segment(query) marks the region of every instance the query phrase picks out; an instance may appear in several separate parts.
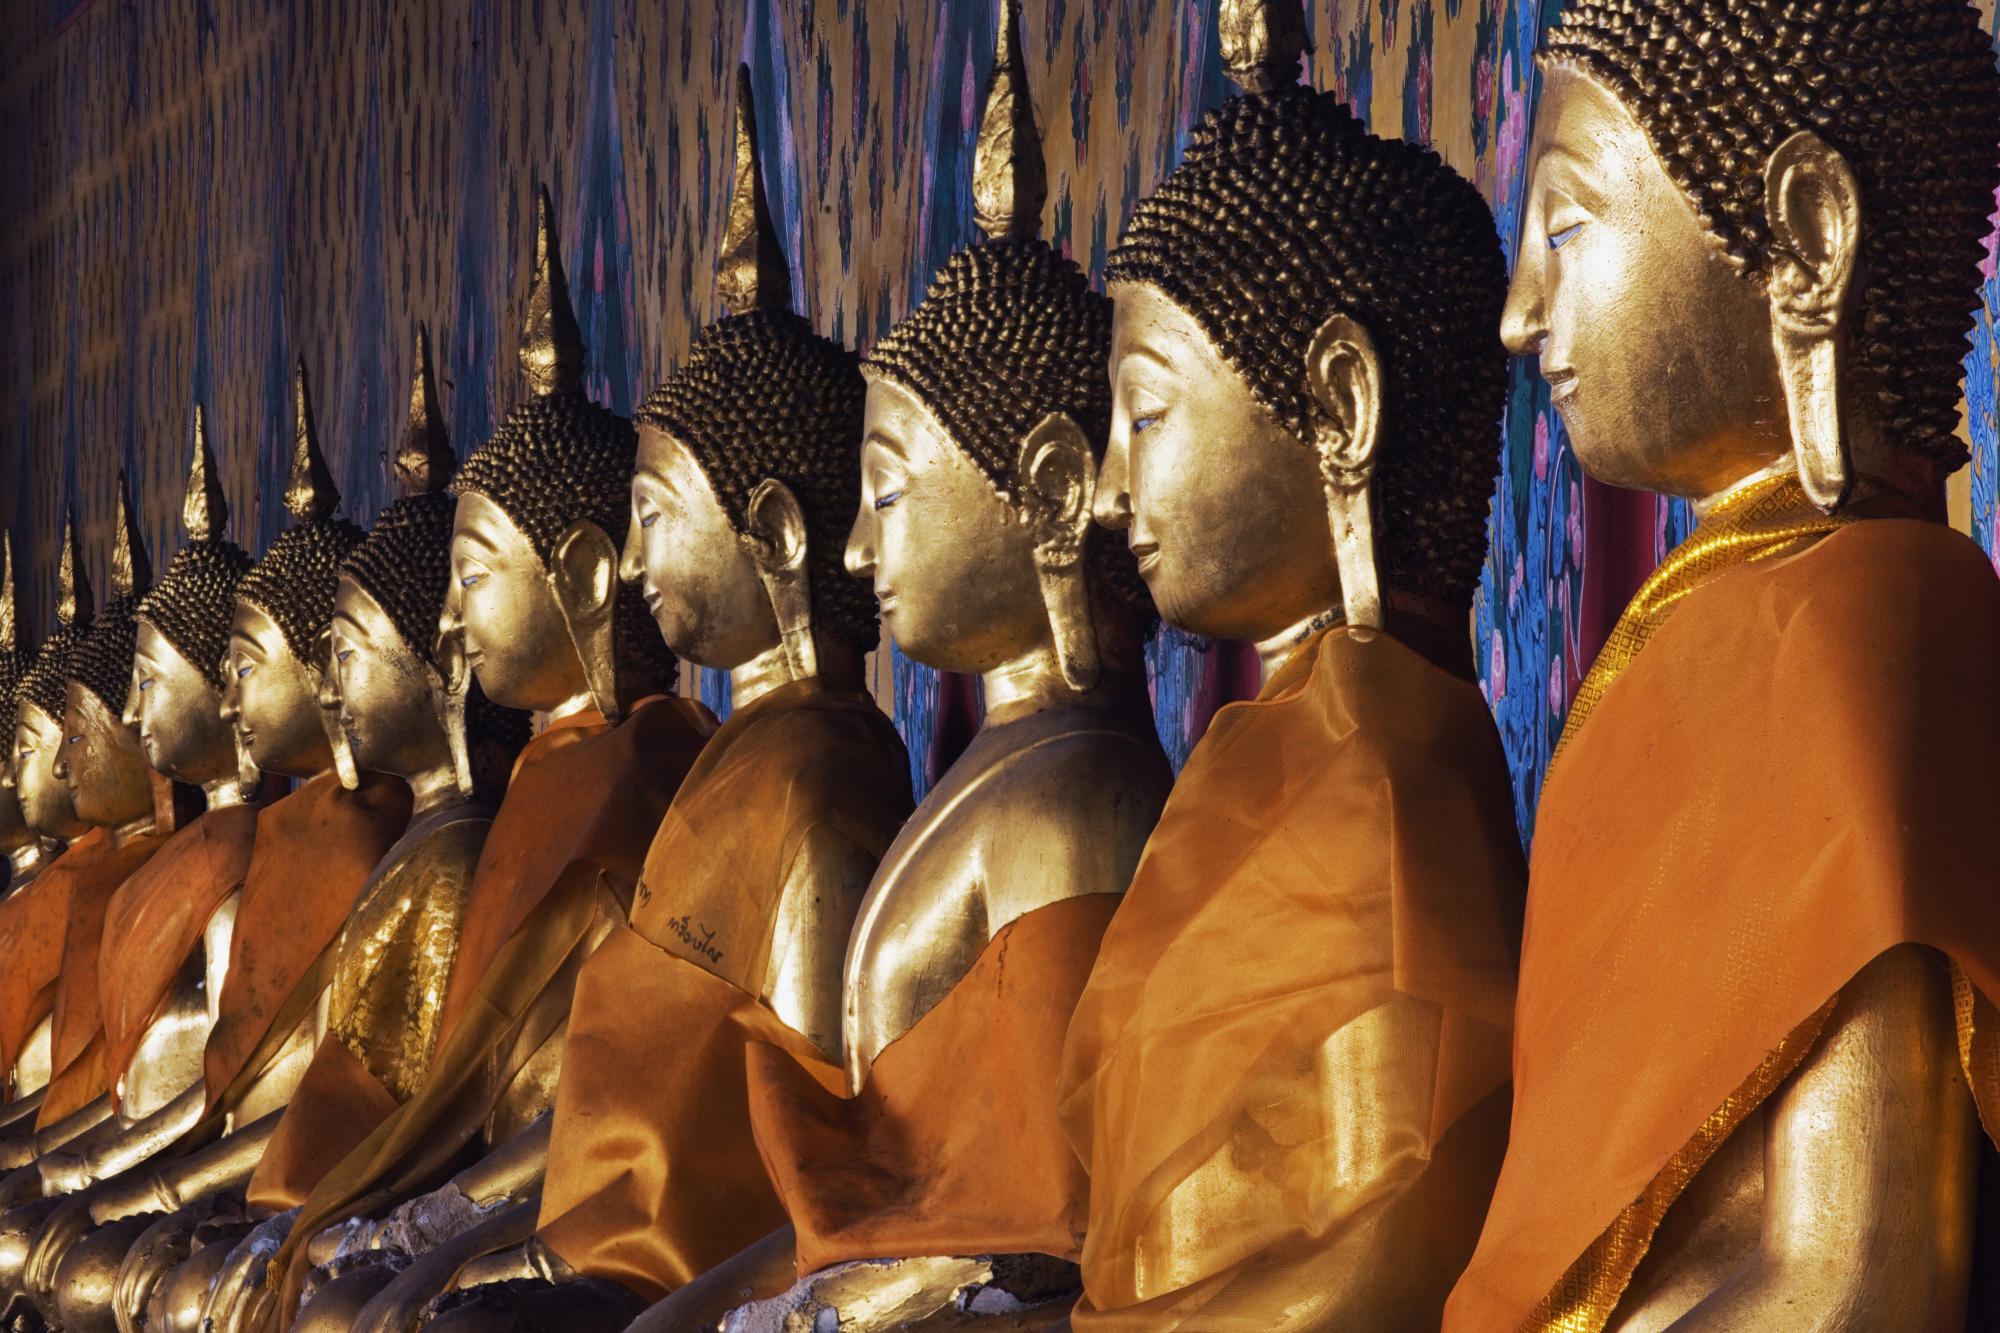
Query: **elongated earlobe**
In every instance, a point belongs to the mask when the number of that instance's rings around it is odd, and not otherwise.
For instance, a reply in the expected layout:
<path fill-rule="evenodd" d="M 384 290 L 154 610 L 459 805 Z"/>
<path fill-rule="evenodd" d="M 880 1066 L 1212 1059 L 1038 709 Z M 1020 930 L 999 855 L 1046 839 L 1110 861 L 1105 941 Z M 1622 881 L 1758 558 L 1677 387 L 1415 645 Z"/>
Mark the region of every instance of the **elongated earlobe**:
<path fill-rule="evenodd" d="M 1767 285 L 1772 316 L 1772 339 L 1786 400 L 1793 449 L 1800 483 L 1816 506 L 1830 514 L 1845 500 L 1853 485 L 1839 387 L 1844 335 L 1843 316 L 1857 261 L 1861 229 L 1858 185 L 1846 160 L 1810 131 L 1797 132 L 1776 148 L 1765 170 L 1765 199 L 1774 245 Z"/>
<path fill-rule="evenodd" d="M 1319 410 L 1312 428 L 1327 502 L 1329 523 L 1347 625 L 1379 629 L 1382 624 L 1382 602 L 1376 565 L 1372 520 L 1372 480 L 1381 429 L 1382 365 L 1371 336 L 1361 324 L 1343 314 L 1335 314 L 1321 324 L 1306 352 L 1307 385 Z"/>
<path fill-rule="evenodd" d="M 778 626 L 791 679 L 804 679 L 818 674 L 817 650 L 813 624 L 810 575 L 807 569 L 808 539 L 802 508 L 790 488 L 776 478 L 765 478 L 751 493 L 748 504 L 748 533 L 745 537 Z"/>
<path fill-rule="evenodd" d="M 1066 413 L 1050 413 L 1023 439 L 1016 467 L 1023 489 L 1023 516 L 1035 541 L 1034 556 L 1041 594 L 1050 625 L 1052 640 L 1066 685 L 1082 692 L 1096 686 L 1101 670 L 1083 556 L 1092 513 L 1096 475 L 1095 465 L 1082 431 Z"/>
<path fill-rule="evenodd" d="M 615 722 L 621 717 L 617 699 L 613 625 L 616 602 L 618 553 L 608 534 L 594 522 L 579 519 L 564 530 L 555 542 L 546 572 L 583 670 L 595 706 L 607 721 Z"/>

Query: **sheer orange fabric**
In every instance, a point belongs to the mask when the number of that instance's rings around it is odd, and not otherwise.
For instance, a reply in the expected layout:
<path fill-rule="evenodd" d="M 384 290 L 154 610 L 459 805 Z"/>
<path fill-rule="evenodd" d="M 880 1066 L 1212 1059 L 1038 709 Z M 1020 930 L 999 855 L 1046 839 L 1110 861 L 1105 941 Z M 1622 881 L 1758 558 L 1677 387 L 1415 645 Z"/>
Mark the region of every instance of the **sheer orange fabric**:
<path fill-rule="evenodd" d="M 889 720 L 866 693 L 828 690 L 817 679 L 784 685 L 736 712 L 718 732 L 667 814 L 649 852 L 629 927 L 616 930 L 586 963 L 578 980 L 542 1202 L 540 1234 L 579 1274 L 613 1279 L 654 1300 L 783 1224 L 784 1215 L 765 1176 L 749 1126 L 744 1047 L 755 1034 L 807 1046 L 759 1002 L 788 871 L 808 838 L 832 833 L 872 860 L 881 857 L 912 808 L 907 753 Z"/>
<path fill-rule="evenodd" d="M 1407 1287 L 1394 1298 L 1413 1329 L 1435 1314 L 1473 1239 L 1500 1148 L 1485 1122 L 1504 1101 L 1523 877 L 1508 779 L 1494 724 L 1477 689 L 1383 633 L 1335 628 L 1300 648 L 1253 702 L 1224 708 L 1187 762 L 1110 929 L 1070 1027 L 1059 1088 L 1064 1128 L 1090 1175 L 1090 1215 L 1082 1262 L 1087 1296 L 1072 1318 L 1084 1330 L 1269 1330 L 1320 1326 L 1348 1288 L 1377 1283 L 1390 1260 Z"/>
<path fill-rule="evenodd" d="M 218 1019 L 205 1047 L 206 1114 L 222 1108 L 224 1090 L 249 1069 L 296 986 L 332 944 L 374 866 L 393 845 L 409 821 L 412 802 L 408 787 L 399 779 L 364 773 L 358 790 L 347 791 L 332 772 L 315 776 L 261 811 L 235 923 L 228 967 L 218 1005 Z M 287 1028 L 304 1017 L 303 1008 Z"/>
<path fill-rule="evenodd" d="M 173 835 L 153 858 L 122 885 L 107 907 L 100 953 L 100 998 L 105 1038 L 105 1074 L 117 1105 L 119 1083 L 141 1040 L 191 953 L 202 946 L 203 933 L 213 912 L 243 884 L 257 830 L 258 810 L 246 804 L 207 811 Z"/>
<path fill-rule="evenodd" d="M 1057 1082 L 1065 1031 L 1120 896 L 1101 893 L 1060 900 L 1031 911 L 1002 928 L 946 997 L 879 1055 L 860 1094 L 846 1097 L 844 1070 L 761 1042 L 748 1049 L 751 1106 L 758 1147 L 797 1235 L 798 1272 L 804 1275 L 846 1260 L 1042 1252 L 1076 1261 L 1081 1256 L 1089 1185 L 1057 1119 Z"/>
<path fill-rule="evenodd" d="M 59 974 L 70 899 L 79 875 L 115 851 L 111 831 L 94 827 L 53 860 L 30 884 L 0 902 L 0 955 L 7 963 L 0 971 L 0 1068 L 12 1069 L 31 1030 L 52 1011 L 55 983 Z"/>
<path fill-rule="evenodd" d="M 1779 1080 L 1756 1077 L 1776 1056 L 1810 1049 L 1812 1020 L 1853 976 L 1885 950 L 1910 941 L 1942 950 L 1958 971 L 1962 1057 L 1989 1136 L 2000 1128 L 1990 997 L 2000 994 L 2000 868 L 1989 837 L 2000 801 L 2000 582 L 1973 543 L 1937 524 L 1886 518 L 1820 527 L 1817 541 L 1751 564 L 1738 559 L 1689 581 L 1667 615 L 1654 615 L 1551 770 L 1538 817 L 1517 1024 L 1515 1109 L 1510 1150 L 1476 1256 L 1449 1303 L 1450 1333 L 1604 1327 L 1678 1185 L 1700 1168 L 1688 1149 L 1720 1140 Z M 1755 557 L 1757 535 L 1811 509 L 1791 481 L 1753 523 L 1726 509 L 1709 516 L 1688 546 L 1737 530 L 1736 547 Z"/>
<path fill-rule="evenodd" d="M 51 1050 L 52 1079 L 36 1122 L 38 1129 L 60 1121 L 107 1091 L 103 1063 L 104 1047 L 99 969 L 105 919 L 114 893 L 133 874 L 150 861 L 170 841 L 167 836 L 151 833 L 135 837 L 81 866 L 70 880 L 58 974 L 55 980 Z"/>
<path fill-rule="evenodd" d="M 309 1269 L 301 1250 L 306 1240 L 367 1194 L 419 1189 L 475 1136 L 524 1059 L 568 1018 L 574 955 L 603 915 L 621 916 L 661 817 L 716 726 L 712 715 L 698 702 L 660 696 L 640 703 L 619 726 L 607 729 L 596 715 L 573 717 L 536 737 L 524 751 L 484 845 L 466 908 L 466 927 L 455 963 L 437 1046 L 422 1088 L 385 1118 L 366 1124 L 356 1147 L 323 1173 L 302 1202 L 300 1220 L 272 1263 L 285 1284 L 277 1318 L 288 1327 Z M 497 925 L 520 916 L 480 965 Z"/>

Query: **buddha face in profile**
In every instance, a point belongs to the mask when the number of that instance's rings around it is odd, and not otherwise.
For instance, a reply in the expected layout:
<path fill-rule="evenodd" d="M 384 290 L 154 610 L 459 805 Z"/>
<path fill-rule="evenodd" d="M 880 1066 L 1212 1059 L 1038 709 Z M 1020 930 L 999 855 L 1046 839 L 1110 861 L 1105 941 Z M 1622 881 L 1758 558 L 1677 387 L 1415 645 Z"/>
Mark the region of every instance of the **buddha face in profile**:
<path fill-rule="evenodd" d="M 587 693 L 583 661 L 571 642 L 568 618 L 561 603 L 556 584 L 528 537 L 498 503 L 478 492 L 460 497 L 455 516 L 451 548 L 452 567 L 447 615 L 462 632 L 464 660 L 490 698 L 509 707 L 548 711 Z"/>
<path fill-rule="evenodd" d="M 304 778 L 325 770 L 332 762 L 331 748 L 317 701 L 318 673 L 298 655 L 273 616 L 257 604 L 238 597 L 224 665 L 225 686 L 219 715 L 234 728 L 236 737 L 260 770 Z"/>
<path fill-rule="evenodd" d="M 352 577 L 343 574 L 338 587 L 332 635 L 333 674 L 337 684 L 340 724 L 347 737 L 357 769 L 407 777 L 437 769 L 451 762 L 439 714 L 441 684 L 433 670 L 405 638 L 381 603 Z"/>
<path fill-rule="evenodd" d="M 1603 481 L 1702 501 L 1764 473 L 1793 471 L 1821 508 L 1834 509 L 1859 471 L 1922 497 L 1965 458 L 1955 434 L 1957 385 L 1995 179 L 1991 127 L 2000 113 L 1988 44 L 1970 11 L 1944 0 L 1897 0 L 1864 21 L 1795 15 L 1756 3 L 1730 7 L 1718 23 L 1709 8 L 1651 1 L 1626 8 L 1593 7 L 1563 16 L 1541 55 L 1547 80 L 1530 153 L 1521 245 L 1502 330 L 1510 351 L 1535 356 L 1582 465 Z M 1924 33 L 1904 43 L 1881 40 L 1884 31 Z"/>
<path fill-rule="evenodd" d="M 14 791 L 25 819 L 34 829 L 48 836 L 72 837 L 82 830 L 67 785 L 53 768 L 60 755 L 64 736 L 60 720 L 32 701 L 21 700 L 13 736 L 12 773 Z"/>
<path fill-rule="evenodd" d="M 116 829 L 146 817 L 153 809 L 151 769 L 138 737 L 124 722 L 120 714 L 93 689 L 74 678 L 68 683 L 62 747 L 53 769 L 67 786 L 76 813 L 84 823 Z"/>
<path fill-rule="evenodd" d="M 182 782 L 203 786 L 231 776 L 237 771 L 231 725 L 222 718 L 221 692 L 210 676 L 188 659 L 169 637 L 143 616 L 139 619 L 130 690 L 122 722 L 137 735 L 150 765 L 157 771 Z"/>
<path fill-rule="evenodd" d="M 1421 147 L 1366 134 L 1332 95 L 1288 86 L 1234 98 L 1205 116 L 1181 165 L 1136 209 L 1106 274 L 1115 309 L 1109 371 L 1113 392 L 1110 438 L 1094 502 L 1099 523 L 1124 530 L 1163 618 L 1202 636 L 1259 640 L 1375 601 L 1375 579 L 1386 596 L 1431 605 L 1440 619 L 1462 615 L 1481 562 L 1506 364 L 1494 334 L 1506 281 L 1490 214 L 1472 186 Z M 1370 587 L 1344 587 L 1343 568 Z"/>

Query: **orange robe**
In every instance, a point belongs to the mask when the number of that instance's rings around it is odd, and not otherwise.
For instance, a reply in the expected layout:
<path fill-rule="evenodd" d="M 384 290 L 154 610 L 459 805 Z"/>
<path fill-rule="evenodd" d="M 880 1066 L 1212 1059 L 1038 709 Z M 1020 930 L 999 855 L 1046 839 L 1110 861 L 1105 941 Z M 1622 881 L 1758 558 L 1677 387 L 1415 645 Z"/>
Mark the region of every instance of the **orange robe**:
<path fill-rule="evenodd" d="M 1411 1329 L 1436 1318 L 1445 1290 L 1468 1254 L 1501 1152 L 1522 876 L 1508 777 L 1492 718 L 1471 682 L 1434 666 L 1386 633 L 1335 628 L 1298 649 L 1255 701 L 1222 709 L 1186 764 L 1104 943 L 1070 1028 L 1060 1084 L 1064 1125 L 1090 1176 L 1090 1223 L 1081 1258 L 1086 1295 L 1072 1318 L 1077 1330 L 1268 1330 L 1322 1325 L 1313 1305 L 1380 1282 L 1377 1224 L 1415 1242 L 1393 1256 Z"/>
<path fill-rule="evenodd" d="M 371 872 L 409 823 L 413 798 L 401 779 L 363 773 L 360 788 L 348 792 L 330 770 L 311 779 L 261 811 L 232 936 L 229 964 L 218 1003 L 218 1018 L 205 1047 L 206 1114 L 229 1108 L 225 1095 L 239 1079 L 257 1075 L 286 1037 L 309 1015 L 319 987 L 311 984 Z"/>
<path fill-rule="evenodd" d="M 0 969 L 0 1069 L 12 1069 L 33 1029 L 52 1012 L 62 960 L 71 901 L 81 883 L 87 896 L 107 900 L 118 884 L 158 846 L 157 839 L 136 839 L 124 848 L 114 847 L 112 831 L 95 827 L 74 842 L 29 884 L 0 903 L 0 955 L 6 962 Z"/>
<path fill-rule="evenodd" d="M 355 1059 L 351 1111 L 339 1125 L 307 1113 L 297 1097 L 285 1115 L 310 1129 L 268 1148 L 251 1188 L 251 1201 L 274 1209 L 301 1205 L 301 1217 L 274 1262 L 287 1275 L 280 1319 L 288 1325 L 308 1271 L 302 1247 L 316 1231 L 346 1216 L 346 1208 L 374 1190 L 411 1191 L 422 1188 L 483 1130 L 484 1121 L 527 1059 L 567 1021 L 576 959 L 604 915 L 621 919 L 660 819 L 715 727 L 713 715 L 697 701 L 659 696 L 642 702 L 615 728 L 593 712 L 565 718 L 536 737 L 523 753 L 485 843 L 471 889 L 435 1050 L 422 1086 L 399 1106 Z"/>
<path fill-rule="evenodd" d="M 95 830 L 77 845 L 103 836 L 103 853 L 78 868 L 65 885 L 67 895 L 52 1009 L 51 1067 L 53 1074 L 35 1125 L 41 1130 L 85 1107 L 107 1091 L 99 971 L 104 925 L 111 900 L 122 884 L 164 848 L 171 835 L 149 833 L 132 838 L 114 851 L 108 830 Z M 60 867 L 60 861 L 43 878 Z"/>
<path fill-rule="evenodd" d="M 760 1042 L 750 1048 L 751 1111 L 763 1160 L 796 1233 L 797 1271 L 803 1276 L 848 1260 L 1045 1253 L 1076 1262 L 1081 1256 L 1089 1184 L 1056 1116 L 1064 1034 L 1120 897 L 1100 892 L 1059 900 L 1024 914 L 1001 928 L 950 992 L 877 1056 L 858 1095 L 845 1097 L 845 1071 Z"/>
<path fill-rule="evenodd" d="M 105 1075 L 116 1106 L 119 1102 L 122 1079 L 145 1034 L 191 953 L 201 947 L 209 917 L 244 883 L 260 813 L 251 805 L 235 805 L 205 812 L 171 836 L 157 854 L 121 886 L 108 905 L 99 953 L 100 1002 L 105 1039 Z"/>
<path fill-rule="evenodd" d="M 1633 601 L 1587 682 L 1546 783 L 1538 817 L 1518 1010 L 1512 1143 L 1477 1252 L 1447 1308 L 1449 1333 L 1604 1328 L 1671 1201 L 1713 1152 L 1809 1052 L 1837 991 L 1883 951 L 1908 942 L 1937 948 L 1953 963 L 1962 1062 L 1989 1137 L 2000 1131 L 2000 942 L 2000 867 L 1990 838 L 2000 793 L 2000 581 L 1973 543 L 1941 526 L 1903 518 L 1823 518 L 1790 478 L 1752 486 L 1719 504 Z"/>
<path fill-rule="evenodd" d="M 877 861 L 912 810 L 907 753 L 889 720 L 865 692 L 834 690 L 813 679 L 783 685 L 739 708 L 717 733 L 671 807 L 649 852 L 629 925 L 617 928 L 586 963 L 578 980 L 542 1199 L 540 1237 L 581 1274 L 615 1280 L 654 1300 L 785 1223 L 785 1215 L 764 1175 L 750 1126 L 745 1080 L 745 1046 L 757 1034 L 807 1045 L 758 1002 L 756 990 L 766 975 L 789 868 L 809 836 L 832 834 Z"/>

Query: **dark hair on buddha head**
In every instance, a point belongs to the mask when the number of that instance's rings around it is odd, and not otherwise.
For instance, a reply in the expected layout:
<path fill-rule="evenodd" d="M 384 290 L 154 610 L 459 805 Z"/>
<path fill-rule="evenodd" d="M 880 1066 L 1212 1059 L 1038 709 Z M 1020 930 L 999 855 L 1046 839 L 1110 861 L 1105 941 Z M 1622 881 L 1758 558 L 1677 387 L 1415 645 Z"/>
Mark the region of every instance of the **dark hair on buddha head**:
<path fill-rule="evenodd" d="M 67 677 L 91 690 L 116 714 L 122 714 L 130 688 L 136 645 L 136 614 L 140 597 L 134 593 L 121 593 L 98 610 L 70 656 Z M 63 714 L 60 701 L 53 715 L 59 719 Z"/>
<path fill-rule="evenodd" d="M 1729 260 L 1746 276 L 1766 273 L 1773 247 L 1764 198 L 1764 170 L 1772 152 L 1796 131 L 1811 131 L 1844 157 L 1859 183 L 1862 199 L 1858 317 L 1852 342 L 1855 372 L 1891 443 L 1947 474 L 1968 460 L 1955 432 L 1962 362 L 1979 297 L 1980 270 L 2000 169 L 1995 147 L 2000 91 L 1990 39 L 1964 0 L 1617 0 L 1568 8 L 1548 33 L 1541 61 L 1574 69 L 1606 84 L 1647 133 L 1661 161 Z"/>
<path fill-rule="evenodd" d="M 722 318 L 701 333 L 681 367 L 647 397 L 636 418 L 671 435 L 689 450 L 735 528 L 747 532 L 750 493 L 767 477 L 782 481 L 798 500 L 807 526 L 810 584 L 815 624 L 863 653 L 877 646 L 879 612 L 871 590 L 844 570 L 845 541 L 860 498 L 859 453 L 866 388 L 854 352 L 814 333 L 807 321 L 788 310 L 768 308 Z"/>
<path fill-rule="evenodd" d="M 1383 363 L 1383 429 L 1373 481 L 1378 563 L 1384 585 L 1468 605 L 1487 547 L 1486 522 L 1498 458 L 1508 359 L 1498 335 L 1508 278 L 1490 211 L 1476 189 L 1424 147 L 1366 133 L 1333 94 L 1290 86 L 1232 98 L 1207 114 L 1194 131 L 1182 162 L 1136 210 L 1108 267 L 1107 281 L 1155 286 L 1200 325 L 1258 400 L 1307 446 L 1316 412 L 1303 372 L 1310 342 L 1326 317 L 1343 312 L 1368 329 Z"/>
<path fill-rule="evenodd" d="M 266 612 L 278 626 L 291 652 L 303 661 L 313 663 L 320 634 L 331 621 L 340 564 L 365 536 L 361 528 L 342 518 L 329 518 L 296 524 L 279 535 L 267 553 L 243 575 L 236 588 L 236 597 Z"/>
<path fill-rule="evenodd" d="M 347 556 L 339 571 L 378 603 L 406 645 L 433 671 L 443 674 L 436 653 L 439 620 L 449 586 L 450 547 L 455 499 L 442 491 L 407 495 L 381 511 L 367 537 Z M 465 723 L 476 788 L 484 795 L 504 790 L 515 759 L 530 737 L 532 719 L 527 712 L 492 703 L 474 679 L 467 681 Z"/>
<path fill-rule="evenodd" d="M 17 720 L 17 692 L 34 660 L 33 654 L 25 649 L 0 650 L 0 743 L 11 746 Z"/>
<path fill-rule="evenodd" d="M 71 660 L 90 625 L 86 617 L 75 624 L 59 625 L 41 645 L 12 692 L 16 712 L 21 704 L 33 704 L 60 726 L 66 702 L 66 683 L 70 674 Z"/>
<path fill-rule="evenodd" d="M 921 303 L 880 342 L 863 362 L 865 369 L 908 390 L 926 405 L 956 445 L 985 473 L 1004 498 L 1019 504 L 1019 445 L 1046 415 L 1061 411 L 1080 427 L 1095 458 L 1101 460 L 1108 440 L 1112 392 L 1104 370 L 1110 353 L 1112 303 L 1091 288 L 1083 269 L 1034 236 L 1001 236 L 956 252 L 937 274 Z M 1123 536 L 1092 526 L 1087 538 L 1091 572 L 1146 634 L 1157 622 L 1157 612 Z"/>
<path fill-rule="evenodd" d="M 190 542 L 176 554 L 162 580 L 138 601 L 135 613 L 153 625 L 217 690 L 223 689 L 223 666 L 239 582 L 253 562 L 241 548 L 226 540 L 206 539 Z"/>

